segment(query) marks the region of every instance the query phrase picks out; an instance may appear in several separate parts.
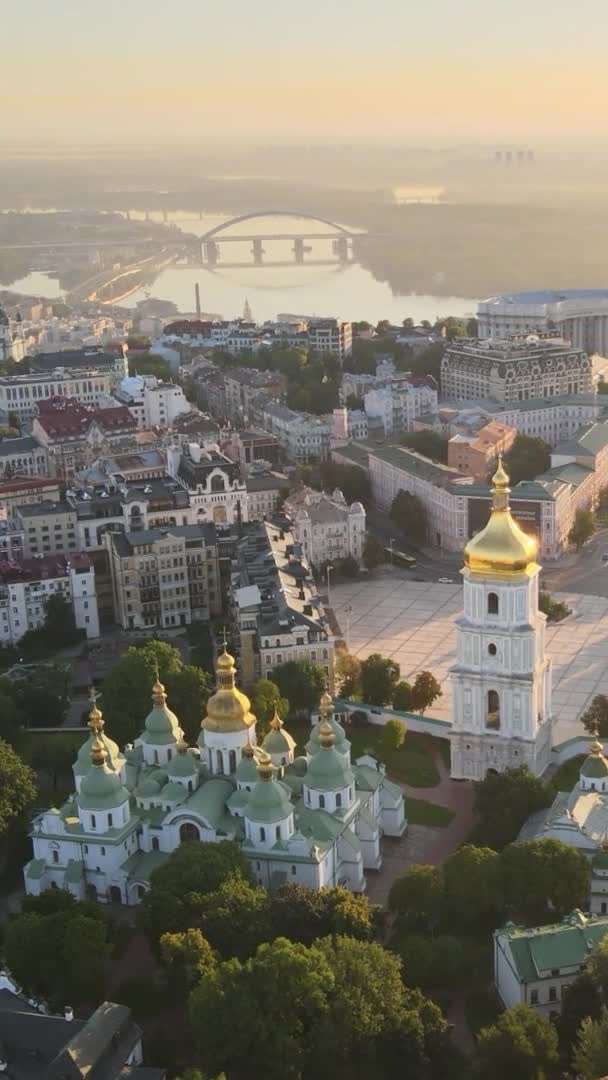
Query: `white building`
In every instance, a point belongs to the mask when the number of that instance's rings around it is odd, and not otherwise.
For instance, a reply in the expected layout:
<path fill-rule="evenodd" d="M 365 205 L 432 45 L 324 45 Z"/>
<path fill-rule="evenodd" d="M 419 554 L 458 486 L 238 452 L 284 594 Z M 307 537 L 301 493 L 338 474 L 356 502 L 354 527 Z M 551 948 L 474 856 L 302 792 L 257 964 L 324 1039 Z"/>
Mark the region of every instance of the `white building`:
<path fill-rule="evenodd" d="M 540 566 L 536 563 L 537 542 L 514 522 L 509 509 L 508 477 L 500 464 L 493 480 L 493 508 L 487 525 L 465 546 L 464 589 L 464 612 L 457 620 L 457 661 L 450 671 L 453 688 L 454 713 L 451 734 L 451 774 L 454 779 L 482 780 L 489 771 L 500 771 L 526 764 L 532 773 L 540 776 L 548 766 L 551 749 L 551 663 L 545 651 L 545 615 L 538 610 L 538 598 Z"/>
<path fill-rule="evenodd" d="M 170 383 L 161 382 L 154 376 L 137 376 L 128 376 L 123 379 L 115 396 L 120 403 L 126 405 L 137 421 L 139 429 L 145 429 L 156 427 L 167 428 L 172 426 L 177 417 L 191 412 L 192 408 L 180 386 Z"/>
<path fill-rule="evenodd" d="M 421 415 L 437 410 L 437 389 L 433 379 L 412 382 L 400 380 L 382 388 L 372 389 L 364 394 L 364 407 L 370 426 L 374 420 L 385 435 L 412 430 L 416 419 Z"/>
<path fill-rule="evenodd" d="M 35 415 L 39 401 L 54 397 L 76 398 L 80 404 L 90 406 L 100 406 L 106 404 L 108 395 L 114 387 L 115 377 L 112 373 L 106 370 L 80 372 L 57 370 L 49 374 L 32 373 L 28 375 L 4 376 L 0 378 L 0 413 L 16 413 L 20 421 L 31 419 Z"/>
<path fill-rule="evenodd" d="M 514 334 L 539 333 L 555 327 L 575 348 L 581 349 L 590 354 L 608 355 L 608 290 L 602 289 L 578 290 L 545 290 L 499 295 L 479 303 L 477 312 L 479 337 L 483 339 L 492 338 L 504 338 Z"/>
<path fill-rule="evenodd" d="M 217 449 L 205 449 L 197 443 L 189 443 L 183 446 L 170 446 L 167 451 L 167 468 L 169 475 L 175 478 L 187 489 L 190 505 L 190 522 L 212 522 L 219 527 L 234 525 L 248 520 L 248 498 L 246 485 L 240 474 L 239 467 Z"/>
<path fill-rule="evenodd" d="M 277 716 L 261 747 L 257 746 L 255 723 L 248 698 L 236 688 L 235 661 L 225 651 L 217 661 L 217 690 L 208 702 L 197 747 L 187 747 L 177 716 L 168 708 L 163 685 L 154 683 L 151 709 L 140 737 L 123 751 L 103 733 L 102 715 L 95 706 L 90 715 L 91 735 L 80 750 L 74 769 L 76 792 L 60 809 L 49 809 L 33 819 L 33 857 L 24 868 L 25 892 L 36 896 L 54 885 L 81 899 L 87 896 L 103 902 L 139 903 L 149 887 L 151 873 L 184 841 L 237 840 L 250 861 L 256 882 L 269 888 L 290 880 L 316 889 L 344 885 L 359 893 L 366 889 L 365 870 L 378 870 L 382 862 L 380 835 L 402 836 L 406 825 L 401 789 L 386 779 L 384 768 L 370 756 L 351 763 L 350 744 L 343 729 L 334 719 L 331 697 L 323 695 L 321 722 L 312 729 L 305 756 L 294 758 L 294 743 Z"/>
<path fill-rule="evenodd" d="M 542 438 L 552 446 L 573 437 L 581 427 L 597 419 L 602 409 L 602 397 L 595 393 L 585 394 L 570 394 L 519 401 L 510 404 L 484 400 L 467 402 L 443 402 L 436 412 L 421 416 L 414 422 L 414 430 L 433 430 L 446 437 L 476 434 L 487 422 L 496 421 L 513 428 L 520 434 Z"/>
<path fill-rule="evenodd" d="M 350 322 L 334 318 L 308 319 L 308 340 L 310 348 L 315 352 L 332 354 L 338 357 L 341 362 L 352 353 L 352 326 Z"/>
<path fill-rule="evenodd" d="M 23 476 L 47 476 L 49 469 L 48 455 L 45 447 L 30 435 L 0 440 L 0 473 L 6 477 L 18 475 Z"/>
<path fill-rule="evenodd" d="M 350 557 L 361 563 L 366 532 L 366 514 L 363 506 L 358 500 L 349 505 L 340 490 L 336 489 L 331 496 L 308 488 L 303 488 L 284 501 L 284 511 L 292 522 L 292 533 L 295 540 L 301 547 L 305 559 L 316 567 Z"/>
<path fill-rule="evenodd" d="M 74 554 L 67 557 L 59 555 L 36 557 L 4 568 L 0 574 L 0 645 L 16 644 L 28 630 L 35 630 L 45 625 L 46 605 L 50 596 L 59 594 L 71 605 L 77 628 L 85 631 L 88 639 L 99 637 L 99 622 L 94 568 L 87 557 L 81 554 Z"/>
<path fill-rule="evenodd" d="M 501 1003 L 507 1008 L 520 1004 L 527 1005 L 548 1019 L 560 1013 L 565 990 L 581 972 L 592 951 L 608 934 L 608 917 L 591 917 L 577 911 L 560 923 L 532 928 L 517 927 L 511 923 L 494 932 L 494 980 Z"/>
<path fill-rule="evenodd" d="M 318 463 L 329 460 L 333 422 L 315 415 L 297 412 L 281 404 L 271 401 L 264 404 L 261 411 L 262 425 L 275 434 L 287 457 L 296 464 Z"/>

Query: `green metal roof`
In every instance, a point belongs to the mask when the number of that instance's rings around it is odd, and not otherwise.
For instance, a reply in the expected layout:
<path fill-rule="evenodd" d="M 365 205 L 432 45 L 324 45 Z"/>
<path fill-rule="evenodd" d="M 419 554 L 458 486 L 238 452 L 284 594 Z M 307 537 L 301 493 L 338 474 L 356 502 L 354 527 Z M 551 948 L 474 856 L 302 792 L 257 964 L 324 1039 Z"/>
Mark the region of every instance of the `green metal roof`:
<path fill-rule="evenodd" d="M 28 879 L 35 880 L 41 879 L 46 871 L 46 860 L 39 858 L 37 859 L 33 859 L 27 864 L 26 871 L 26 875 Z"/>
<path fill-rule="evenodd" d="M 165 705 L 154 707 L 147 716 L 145 722 L 145 730 L 150 738 L 146 741 L 151 742 L 158 741 L 157 736 L 163 736 L 170 735 L 177 737 L 179 726 L 179 722 L 177 716 Z"/>
<path fill-rule="evenodd" d="M 121 868 L 125 873 L 129 881 L 138 880 L 149 882 L 152 872 L 166 861 L 169 856 L 168 853 L 157 851 L 151 851 L 147 852 L 137 851 L 130 856 L 122 865 Z"/>
<path fill-rule="evenodd" d="M 189 777 L 195 775 L 198 770 L 198 761 L 189 749 L 188 751 L 174 755 L 167 766 L 167 773 L 171 776 Z"/>
<path fill-rule="evenodd" d="M 543 973 L 556 969 L 575 968 L 581 965 L 599 941 L 608 934 L 608 916 L 585 916 L 580 912 L 576 912 L 562 923 L 535 928 L 504 928 L 495 934 L 508 942 L 519 978 L 524 982 L 536 981 Z"/>
<path fill-rule="evenodd" d="M 334 746 L 330 747 L 321 747 L 318 752 L 310 760 L 305 783 L 307 787 L 317 790 L 338 790 L 354 784 L 354 777 L 345 755 Z"/>
<path fill-rule="evenodd" d="M 168 783 L 162 788 L 159 798 L 164 801 L 180 803 L 184 801 L 187 797 L 188 791 L 181 785 L 173 781 Z"/>
<path fill-rule="evenodd" d="M 246 783 L 254 783 L 258 780 L 256 760 L 252 757 L 242 756 L 236 770 L 236 777 L 238 781 Z"/>
<path fill-rule="evenodd" d="M 110 810 L 121 805 L 130 798 L 129 792 L 122 784 L 118 775 L 105 764 L 101 766 L 93 766 L 83 778 L 77 799 L 79 808 L 89 810 L 106 809 Z"/>
<path fill-rule="evenodd" d="M 188 809 L 193 814 L 199 816 L 207 822 L 210 827 L 216 828 L 224 817 L 226 802 L 235 789 L 231 781 L 217 777 L 213 777 L 200 785 L 189 797 L 182 809 Z"/>
<path fill-rule="evenodd" d="M 277 730 L 271 729 L 265 737 L 262 744 L 262 748 L 269 754 L 287 754 L 295 749 L 296 743 L 293 737 L 284 729 Z"/>
<path fill-rule="evenodd" d="M 249 798 L 246 813 L 247 818 L 256 822 L 272 823 L 282 821 L 289 817 L 292 812 L 292 807 L 289 795 L 284 785 L 273 779 L 268 780 L 258 780 Z"/>
<path fill-rule="evenodd" d="M 580 775 L 590 778 L 605 778 L 608 774 L 608 762 L 602 754 L 592 754 L 587 757 L 580 770 Z"/>
<path fill-rule="evenodd" d="M 83 744 L 78 752 L 77 758 L 73 768 L 76 775 L 84 775 L 91 767 L 91 752 L 93 740 L 92 733 Z M 112 740 L 103 732 L 101 731 L 100 738 L 107 755 L 107 763 L 112 768 L 120 767 L 125 760 L 124 756 L 120 751 L 117 743 Z"/>

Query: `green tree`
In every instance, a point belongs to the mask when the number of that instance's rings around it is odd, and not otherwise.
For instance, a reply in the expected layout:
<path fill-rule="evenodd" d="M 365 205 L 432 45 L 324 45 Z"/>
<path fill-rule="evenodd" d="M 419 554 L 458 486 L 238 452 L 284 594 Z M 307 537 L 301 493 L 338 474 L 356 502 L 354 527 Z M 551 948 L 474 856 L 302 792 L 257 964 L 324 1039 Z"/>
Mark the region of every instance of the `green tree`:
<path fill-rule="evenodd" d="M 390 511 L 390 516 L 407 540 L 418 545 L 422 544 L 426 541 L 428 516 L 425 506 L 418 496 L 401 489 L 394 498 Z"/>
<path fill-rule="evenodd" d="M 549 469 L 551 464 L 551 446 L 541 438 L 518 434 L 504 460 L 505 466 L 510 478 L 512 487 L 524 480 L 532 480 Z"/>
<path fill-rule="evenodd" d="M 390 718 L 383 727 L 382 736 L 382 747 L 384 752 L 389 754 L 395 752 L 401 748 L 404 742 L 406 733 L 406 726 L 402 721 L 396 718 Z"/>
<path fill-rule="evenodd" d="M 440 935 L 432 940 L 420 933 L 407 933 L 397 932 L 391 941 L 390 947 L 398 954 L 402 961 L 405 979 L 408 985 L 425 989 L 458 985 L 462 978 L 465 965 L 465 947 L 459 938 L 449 935 Z"/>
<path fill-rule="evenodd" d="M 412 702 L 412 710 L 423 714 L 442 694 L 441 686 L 433 674 L 427 671 L 422 671 L 417 674 L 413 684 L 411 692 Z"/>
<path fill-rule="evenodd" d="M 390 658 L 383 657 L 375 652 L 361 662 L 361 692 L 363 701 L 368 704 L 375 705 L 389 705 L 392 700 L 395 687 L 399 680 L 400 668 L 398 664 Z"/>
<path fill-rule="evenodd" d="M 309 714 L 317 708 L 325 686 L 326 677 L 323 668 L 318 664 L 307 661 L 289 661 L 274 668 L 271 675 L 272 681 L 278 686 L 281 696 L 290 701 L 292 713 L 305 712 Z"/>
<path fill-rule="evenodd" d="M 596 946 L 587 963 L 586 968 L 588 975 L 592 979 L 600 994 L 604 1003 L 608 1002 L 608 942 L 604 937 Z"/>
<path fill-rule="evenodd" d="M 467 845 L 457 851 L 446 860 L 443 870 L 444 881 L 445 910 L 452 926 L 471 927 L 485 926 L 491 928 L 497 925 L 504 907 L 502 874 L 499 856 L 494 850 Z"/>
<path fill-rule="evenodd" d="M 171 993 L 179 999 L 184 997 L 202 978 L 213 973 L 217 964 L 217 955 L 199 928 L 194 928 L 178 933 L 164 933 L 160 939 L 160 950 L 161 960 Z"/>
<path fill-rule="evenodd" d="M 236 875 L 248 882 L 252 879 L 249 861 L 237 842 L 225 840 L 212 844 L 202 844 L 196 841 L 185 842 L 175 849 L 164 863 L 152 872 L 151 885 L 142 902 L 142 917 L 144 928 L 155 942 L 165 933 L 181 932 L 200 925 L 201 904 L 205 895 L 217 891 L 226 879 Z"/>
<path fill-rule="evenodd" d="M 555 600 L 548 592 L 540 590 L 539 595 L 539 610 L 543 613 L 547 615 L 548 622 L 558 622 L 571 614 L 571 610 L 566 603 Z"/>
<path fill-rule="evenodd" d="M 392 702 L 392 707 L 398 711 L 410 712 L 413 708 L 413 701 L 412 686 L 405 680 L 401 680 L 394 687 Z"/>
<path fill-rule="evenodd" d="M 595 1019 L 589 1016 L 583 1019 L 579 1030 L 578 1042 L 575 1047 L 572 1060 L 572 1064 L 577 1076 L 584 1080 L 595 1080 L 608 1074 L 608 1009 L 603 1007 L 599 1018 Z"/>
<path fill-rule="evenodd" d="M 568 539 L 569 543 L 575 545 L 577 551 L 589 540 L 594 533 L 596 527 L 595 514 L 591 511 L 580 508 L 576 510 L 573 524 L 568 535 Z"/>
<path fill-rule="evenodd" d="M 319 477 L 322 488 L 330 493 L 337 488 L 342 491 L 345 499 L 349 504 L 355 501 L 366 503 L 371 498 L 371 489 L 369 477 L 363 469 L 356 465 L 342 465 L 330 461 L 322 463 L 319 467 Z"/>
<path fill-rule="evenodd" d="M 0 837 L 5 836 L 11 826 L 32 804 L 36 796 L 36 787 L 34 774 L 31 768 L 25 764 L 10 744 L 3 739 L 0 739 Z"/>
<path fill-rule="evenodd" d="M 483 781 L 475 786 L 475 809 L 478 821 L 474 834 L 475 843 L 499 850 L 515 840 L 521 828 L 530 815 L 552 803 L 554 794 L 550 786 L 532 774 L 525 765 L 499 773 L 488 773 Z"/>
<path fill-rule="evenodd" d="M 402 436 L 400 440 L 400 445 L 413 450 L 434 461 L 446 464 L 448 455 L 448 440 L 444 438 L 434 431 L 424 430 L 423 431 L 409 432 Z"/>
<path fill-rule="evenodd" d="M 395 879 L 389 891 L 388 904 L 390 912 L 394 915 L 397 928 L 414 931 L 434 932 L 441 919 L 444 906 L 443 875 L 439 868 L 425 864 L 414 864 L 401 876 Z"/>
<path fill-rule="evenodd" d="M 167 692 L 169 706 L 175 711 L 188 738 L 193 740 L 198 733 L 202 711 L 212 688 L 212 677 L 200 669 L 183 664 L 179 651 L 168 643 L 152 640 L 141 646 L 130 646 L 104 680 L 103 695 L 103 707 L 109 734 L 121 745 L 131 741 L 140 733 L 146 717 L 151 709 L 151 692 L 157 670 Z"/>
<path fill-rule="evenodd" d="M 585 906 L 590 891 L 591 869 L 590 864 L 584 855 L 576 849 L 552 838 L 512 843 L 504 849 L 500 857 L 506 902 L 513 914 L 525 921 L 527 925 L 538 925 L 563 916 L 575 909 Z"/>
<path fill-rule="evenodd" d="M 558 1061 L 558 1040 L 554 1026 L 527 1005 L 517 1005 L 504 1012 L 493 1026 L 482 1029 L 479 1035 L 475 1056 L 475 1075 L 481 1080 L 535 1080 L 543 1080 L 552 1075 Z"/>
<path fill-rule="evenodd" d="M 594 696 L 591 703 L 580 718 L 583 725 L 588 732 L 602 739 L 608 738 L 608 697 L 602 694 Z"/>
<path fill-rule="evenodd" d="M 332 934 L 343 934 L 363 940 L 371 939 L 378 921 L 380 909 L 370 904 L 366 896 L 353 893 L 343 887 L 315 890 L 296 883 L 287 883 L 270 895 L 270 924 L 273 929 L 273 935 L 283 937 L 309 945 L 319 938 Z"/>
<path fill-rule="evenodd" d="M 338 562 L 337 569 L 342 576 L 352 579 L 356 578 L 359 574 L 359 565 L 356 559 L 352 556 L 348 556 Z"/>
<path fill-rule="evenodd" d="M 559 1039 L 561 1056 L 565 1068 L 569 1067 L 581 1022 L 587 1017 L 597 1020 L 601 1016 L 602 998 L 594 977 L 587 971 L 583 970 L 574 981 L 564 988 L 560 1013 L 556 1021 Z"/>
<path fill-rule="evenodd" d="M 343 653 L 338 656 L 336 663 L 336 673 L 338 677 L 341 696 L 348 699 L 359 698 L 361 691 L 361 663 L 358 658 L 349 653 Z"/>
<path fill-rule="evenodd" d="M 258 725 L 258 731 L 262 734 L 269 730 L 270 722 L 277 711 L 282 720 L 285 720 L 289 712 L 289 702 L 286 697 L 282 697 L 278 687 L 272 680 L 263 678 L 256 681 L 252 689 L 252 710 L 257 719 Z"/>
<path fill-rule="evenodd" d="M 300 1080 L 311 1050 L 312 1035 L 329 1006 L 329 995 L 333 989 L 334 977 L 326 958 L 319 951 L 278 937 L 272 944 L 261 945 L 255 957 L 243 963 L 235 959 L 220 964 L 213 975 L 202 980 L 192 993 L 190 1001 L 190 1020 L 197 1052 L 197 1064 L 213 1074 L 225 1069 L 231 1080 L 246 1080 L 254 1075 L 271 1080 Z"/>
<path fill-rule="evenodd" d="M 367 534 L 362 557 L 365 568 L 370 572 L 387 561 L 387 555 L 384 547 L 371 533 Z"/>
<path fill-rule="evenodd" d="M 204 934 L 212 946 L 225 958 L 236 957 L 244 959 L 253 954 L 259 945 L 273 936 L 269 915 L 269 898 L 266 890 L 247 881 L 239 875 L 226 878 L 217 890 L 202 897 L 199 910 L 200 924 Z"/>

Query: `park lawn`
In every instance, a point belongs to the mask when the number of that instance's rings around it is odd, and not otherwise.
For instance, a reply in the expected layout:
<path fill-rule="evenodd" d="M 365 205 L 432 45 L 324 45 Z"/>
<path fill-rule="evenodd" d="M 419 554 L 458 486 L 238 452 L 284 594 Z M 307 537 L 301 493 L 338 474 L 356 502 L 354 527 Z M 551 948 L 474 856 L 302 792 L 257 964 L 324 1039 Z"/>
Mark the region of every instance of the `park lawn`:
<path fill-rule="evenodd" d="M 571 791 L 579 779 L 579 774 L 581 766 L 587 755 L 578 755 L 563 763 L 557 770 L 552 778 L 551 782 L 556 791 Z"/>
<path fill-rule="evenodd" d="M 454 817 L 454 813 L 451 809 L 443 807 L 423 799 L 406 797 L 405 806 L 408 824 L 445 828 L 450 824 Z"/>
<path fill-rule="evenodd" d="M 383 727 L 370 724 L 346 729 L 347 737 L 351 744 L 351 755 L 353 762 L 367 751 L 384 763 L 391 778 L 414 787 L 431 788 L 439 783 L 440 777 L 432 757 L 420 737 L 408 733 L 402 747 L 397 750 L 386 752 L 382 746 Z M 287 720 L 286 728 L 296 740 L 298 753 L 302 754 L 310 736 L 310 723 L 306 720 Z"/>

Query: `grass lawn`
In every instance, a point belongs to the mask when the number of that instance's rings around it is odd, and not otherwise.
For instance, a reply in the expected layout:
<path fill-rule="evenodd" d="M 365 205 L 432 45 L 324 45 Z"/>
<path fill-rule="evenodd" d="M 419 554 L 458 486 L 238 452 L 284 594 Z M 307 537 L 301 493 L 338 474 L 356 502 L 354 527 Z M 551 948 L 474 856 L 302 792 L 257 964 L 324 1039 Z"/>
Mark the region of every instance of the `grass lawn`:
<path fill-rule="evenodd" d="M 383 727 L 374 725 L 364 725 L 360 727 L 349 727 L 346 733 L 352 747 L 351 753 L 353 761 L 364 753 L 369 752 L 386 764 L 388 772 L 391 778 L 418 788 L 430 788 L 436 786 L 440 779 L 436 766 L 422 739 L 416 735 L 407 734 L 403 746 L 398 750 L 385 752 L 382 746 Z M 287 720 L 286 727 L 297 741 L 298 753 L 304 753 L 304 747 L 309 738 L 310 726 L 308 721 L 297 721 Z M 436 740 L 441 743 L 446 740 Z"/>
<path fill-rule="evenodd" d="M 581 766 L 587 755 L 578 755 L 563 763 L 558 769 L 552 778 L 551 783 L 557 791 L 571 791 L 578 780 Z"/>
<path fill-rule="evenodd" d="M 406 797 L 405 807 L 408 824 L 432 826 L 442 828 L 447 827 L 451 822 L 454 816 L 454 812 L 449 809 L 430 802 L 426 800 Z"/>

